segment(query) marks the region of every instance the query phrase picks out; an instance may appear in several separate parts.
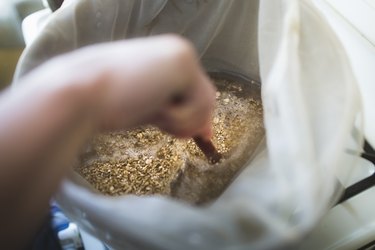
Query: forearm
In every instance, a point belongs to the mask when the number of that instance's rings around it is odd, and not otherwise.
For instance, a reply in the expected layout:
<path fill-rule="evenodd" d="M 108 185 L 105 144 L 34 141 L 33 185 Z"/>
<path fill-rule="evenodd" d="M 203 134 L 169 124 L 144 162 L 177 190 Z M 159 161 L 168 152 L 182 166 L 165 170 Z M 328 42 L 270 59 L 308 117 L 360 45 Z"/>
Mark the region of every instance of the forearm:
<path fill-rule="evenodd" d="M 2 237 L 9 236 L 4 238 L 14 242 L 22 243 L 22 239 L 27 241 L 27 237 L 32 237 L 48 205 L 48 201 L 58 187 L 60 181 L 69 169 L 75 155 L 95 129 L 95 108 L 90 101 L 96 96 L 89 96 L 96 92 L 90 89 L 96 86 L 75 81 L 81 80 L 69 76 L 69 72 L 59 78 L 53 77 L 57 66 L 53 65 L 48 68 L 41 68 L 21 81 L 16 89 L 7 89 L 0 97 L 0 166 L 1 170 L 0 179 L 0 195 L 2 203 L 1 209 L 2 223 L 7 232 L 1 232 Z M 16 239 L 11 239 L 12 235 Z M 52 78 L 55 82 L 51 83 Z"/>
<path fill-rule="evenodd" d="M 20 166 L 18 171 L 28 171 L 23 166 L 27 164 L 44 161 L 48 156 L 48 151 L 54 151 L 54 147 L 63 142 L 66 134 L 70 132 L 72 128 L 79 126 L 80 123 L 85 123 L 87 119 L 93 119 L 91 112 L 95 111 L 90 109 L 90 98 L 86 98 L 87 90 L 73 77 L 61 77 L 54 80 L 53 72 L 49 73 L 50 69 L 57 68 L 57 66 L 52 67 L 40 68 L 34 73 L 21 80 L 19 85 L 15 88 L 7 90 L 0 95 L 0 155 L 1 153 L 0 162 L 2 169 L 0 178 L 6 179 L 5 174 L 11 175 L 12 172 L 17 173 L 18 168 L 14 167 L 8 171 L 3 170 L 9 166 Z M 64 73 L 64 67 L 60 70 Z M 67 76 L 72 73 L 66 72 Z M 0 181 L 1 185 L 5 182 Z"/>
<path fill-rule="evenodd" d="M 2 224 L 6 231 L 0 233 L 9 242 L 22 242 L 26 238 L 30 239 L 35 231 L 51 196 L 56 190 L 63 176 L 68 172 L 73 160 L 85 142 L 96 130 L 129 128 L 147 123 L 155 125 L 177 136 L 209 135 L 210 122 L 215 96 L 214 89 L 197 62 L 197 58 L 191 45 L 183 39 L 173 36 L 163 36 L 156 38 L 142 39 L 91 46 L 57 58 L 35 70 L 24 78 L 13 88 L 1 94 L 0 101 L 0 198 L 4 205 L 1 209 Z M 176 94 L 183 100 L 177 104 L 172 101 Z"/>

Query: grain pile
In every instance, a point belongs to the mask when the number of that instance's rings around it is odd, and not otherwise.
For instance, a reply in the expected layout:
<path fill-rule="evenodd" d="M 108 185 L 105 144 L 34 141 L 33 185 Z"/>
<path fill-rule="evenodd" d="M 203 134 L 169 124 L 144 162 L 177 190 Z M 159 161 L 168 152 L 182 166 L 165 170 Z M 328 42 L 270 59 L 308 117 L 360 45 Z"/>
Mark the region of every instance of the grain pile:
<path fill-rule="evenodd" d="M 215 80 L 218 90 L 216 94 L 217 104 L 214 114 L 213 121 L 214 136 L 212 141 L 224 158 L 222 162 L 213 165 L 209 164 L 202 153 L 192 140 L 177 139 L 163 133 L 156 128 L 150 127 L 137 128 L 131 131 L 120 131 L 101 134 L 95 137 L 85 153 L 81 155 L 80 161 L 75 170 L 95 188 L 104 194 L 111 195 L 133 194 L 140 195 L 147 195 L 156 194 L 169 195 L 186 200 L 193 203 L 202 203 L 218 196 L 224 189 L 249 158 L 264 134 L 262 118 L 262 108 L 260 100 L 260 91 L 258 86 L 223 80 Z"/>

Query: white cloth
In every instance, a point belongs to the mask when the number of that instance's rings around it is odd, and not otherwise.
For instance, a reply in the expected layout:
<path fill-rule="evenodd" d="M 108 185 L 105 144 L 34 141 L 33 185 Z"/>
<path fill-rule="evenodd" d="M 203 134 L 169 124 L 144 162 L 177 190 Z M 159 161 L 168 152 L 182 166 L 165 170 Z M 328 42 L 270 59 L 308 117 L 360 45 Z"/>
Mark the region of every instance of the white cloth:
<path fill-rule="evenodd" d="M 262 92 L 267 138 L 267 142 L 260 146 L 258 155 L 244 170 L 219 199 L 212 204 L 204 207 L 194 207 L 168 198 L 123 196 L 115 198 L 102 196 L 90 191 L 79 181 L 66 180 L 58 197 L 63 209 L 86 230 L 102 240 L 115 249 L 262 249 L 279 248 L 298 240 L 310 230 L 336 199 L 337 176 L 340 172 L 340 181 L 344 184 L 351 173 L 342 164 L 353 164 L 345 158 L 345 151 L 349 146 L 358 151 L 361 140 L 361 132 L 356 138 L 351 135 L 355 119 L 361 115 L 360 98 L 357 91 L 357 85 L 344 51 L 334 34 L 309 0 L 264 0 L 259 2 L 254 0 L 152 0 L 82 0 L 75 1 L 55 13 L 40 35 L 31 46 L 27 48 L 20 62 L 17 73 L 19 77 L 54 56 L 86 45 L 114 40 L 172 32 L 178 33 L 190 39 L 200 53 L 203 64 L 208 71 L 230 72 L 249 79 L 262 80 Z"/>

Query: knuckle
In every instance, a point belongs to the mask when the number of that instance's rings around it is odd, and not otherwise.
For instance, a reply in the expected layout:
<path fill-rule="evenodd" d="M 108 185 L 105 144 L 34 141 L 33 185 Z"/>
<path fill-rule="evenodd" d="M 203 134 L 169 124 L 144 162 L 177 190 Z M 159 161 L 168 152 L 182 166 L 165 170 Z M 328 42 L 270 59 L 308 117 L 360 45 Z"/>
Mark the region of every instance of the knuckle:
<path fill-rule="evenodd" d="M 193 46 L 187 39 L 183 38 L 180 36 L 172 34 L 173 35 L 166 35 L 166 40 L 168 41 L 170 50 L 173 51 L 174 60 L 177 62 L 184 63 L 189 62 L 193 62 L 196 56 L 196 54 L 195 50 Z"/>

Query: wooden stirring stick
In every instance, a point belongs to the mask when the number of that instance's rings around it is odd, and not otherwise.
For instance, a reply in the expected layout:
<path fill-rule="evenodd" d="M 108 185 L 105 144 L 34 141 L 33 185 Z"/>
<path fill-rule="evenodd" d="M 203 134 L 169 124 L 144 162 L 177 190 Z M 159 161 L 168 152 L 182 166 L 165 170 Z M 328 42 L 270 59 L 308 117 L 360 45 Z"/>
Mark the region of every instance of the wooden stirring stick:
<path fill-rule="evenodd" d="M 217 163 L 221 160 L 222 156 L 216 149 L 211 140 L 204 140 L 202 137 L 198 136 L 197 136 L 193 138 L 193 139 L 196 144 L 204 154 L 211 164 L 213 164 Z"/>
<path fill-rule="evenodd" d="M 200 136 L 195 136 L 197 137 L 193 137 L 193 139 L 196 144 L 204 154 L 211 164 L 213 164 L 217 163 L 221 160 L 222 156 L 216 149 L 211 140 L 205 140 Z M 171 103 L 172 105 L 177 106 L 183 104 L 186 100 L 186 95 L 177 92 L 173 96 L 172 94 Z"/>

